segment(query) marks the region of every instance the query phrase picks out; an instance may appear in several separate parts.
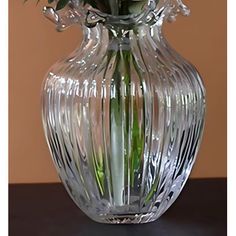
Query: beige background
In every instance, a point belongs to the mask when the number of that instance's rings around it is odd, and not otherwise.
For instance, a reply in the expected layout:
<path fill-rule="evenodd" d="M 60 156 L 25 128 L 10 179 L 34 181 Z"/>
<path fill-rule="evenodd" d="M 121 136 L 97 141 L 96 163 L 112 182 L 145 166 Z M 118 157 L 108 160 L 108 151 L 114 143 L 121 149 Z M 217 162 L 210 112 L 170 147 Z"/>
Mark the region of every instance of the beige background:
<path fill-rule="evenodd" d="M 35 1 L 31 0 L 24 6 L 20 0 L 9 0 L 9 7 L 9 58 L 9 87 L 10 101 L 9 105 L 10 119 L 10 136 L 9 145 L 10 149 L 9 174 L 10 183 L 45 182 L 52 182 L 59 181 L 52 163 L 42 130 L 40 108 L 40 93 L 41 85 L 44 75 L 50 66 L 58 59 L 69 54 L 81 42 L 81 30 L 77 27 L 73 27 L 62 33 L 58 33 L 54 30 L 54 26 L 41 15 L 42 4 L 35 6 Z M 185 0 L 192 11 L 190 18 L 179 17 L 176 22 L 165 27 L 167 38 L 177 50 L 181 54 L 194 63 L 202 75 L 207 91 L 207 113 L 204 137 L 197 160 L 191 176 L 196 177 L 226 177 L 226 171 L 226 0 Z"/>

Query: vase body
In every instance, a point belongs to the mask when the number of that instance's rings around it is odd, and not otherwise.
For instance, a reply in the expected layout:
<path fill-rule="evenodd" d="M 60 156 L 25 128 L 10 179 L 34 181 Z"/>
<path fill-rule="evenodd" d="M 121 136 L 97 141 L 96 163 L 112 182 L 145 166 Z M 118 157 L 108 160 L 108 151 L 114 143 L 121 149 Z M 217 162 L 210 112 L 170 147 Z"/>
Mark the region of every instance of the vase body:
<path fill-rule="evenodd" d="M 205 101 L 205 91 L 200 76 L 195 68 L 170 47 L 162 33 L 162 18 L 153 21 L 124 26 L 119 22 L 119 26 L 107 25 L 98 22 L 91 27 L 83 25 L 84 39 L 79 49 L 75 50 L 69 57 L 58 62 L 50 68 L 43 85 L 42 100 L 42 114 L 45 134 L 54 163 L 61 180 L 70 196 L 82 211 L 95 221 L 106 223 L 143 223 L 155 220 L 166 211 L 179 195 L 189 175 L 195 160 L 199 147 L 204 125 Z"/>

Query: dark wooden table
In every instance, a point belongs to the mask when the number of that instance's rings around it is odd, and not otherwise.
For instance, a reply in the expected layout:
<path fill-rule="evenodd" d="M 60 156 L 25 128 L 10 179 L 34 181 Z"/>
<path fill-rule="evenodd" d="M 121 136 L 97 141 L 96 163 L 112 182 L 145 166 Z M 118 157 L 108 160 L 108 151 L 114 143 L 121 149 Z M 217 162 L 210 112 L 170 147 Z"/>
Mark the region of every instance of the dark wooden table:
<path fill-rule="evenodd" d="M 65 191 L 61 184 L 30 184 L 10 185 L 9 188 L 9 228 L 10 236 L 111 236 L 166 236 L 222 236 L 227 235 L 227 214 L 226 179 L 203 179 L 199 180 L 189 180 L 180 196 L 170 209 L 158 220 L 152 223 L 140 225 L 108 225 L 96 223 L 87 218 L 74 204 Z"/>

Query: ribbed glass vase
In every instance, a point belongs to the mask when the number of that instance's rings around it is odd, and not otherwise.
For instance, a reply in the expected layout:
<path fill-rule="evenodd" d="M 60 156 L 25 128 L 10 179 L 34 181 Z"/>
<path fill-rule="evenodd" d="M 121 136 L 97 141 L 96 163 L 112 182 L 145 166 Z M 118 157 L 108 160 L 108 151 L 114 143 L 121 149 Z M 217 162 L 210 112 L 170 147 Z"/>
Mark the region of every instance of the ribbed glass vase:
<path fill-rule="evenodd" d="M 82 211 L 95 221 L 106 223 L 143 223 L 155 220 L 164 213 L 179 195 L 192 169 L 201 139 L 204 123 L 205 101 L 205 90 L 198 72 L 192 65 L 171 48 L 162 33 L 162 25 L 167 19 L 172 20 L 179 11 L 186 15 L 190 12 L 181 1 L 162 0 L 164 1 L 148 1 L 140 7 L 127 5 L 122 8 L 118 4 L 116 9 L 103 8 L 80 1 L 71 1 L 67 8 L 57 12 L 51 8 L 45 8 L 44 12 L 46 16 L 57 23 L 57 29 L 61 30 L 74 23 L 80 23 L 83 29 L 84 38 L 81 46 L 65 59 L 59 61 L 51 67 L 44 82 L 42 94 L 42 114 L 45 133 L 54 163 L 61 180 L 70 196 Z"/>

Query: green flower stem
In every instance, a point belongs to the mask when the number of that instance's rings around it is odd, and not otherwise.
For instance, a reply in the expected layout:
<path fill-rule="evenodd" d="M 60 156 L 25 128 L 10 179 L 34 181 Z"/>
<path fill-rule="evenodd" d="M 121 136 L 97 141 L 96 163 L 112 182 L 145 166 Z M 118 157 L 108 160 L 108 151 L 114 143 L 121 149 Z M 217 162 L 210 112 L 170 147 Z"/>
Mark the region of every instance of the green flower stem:
<path fill-rule="evenodd" d="M 93 157 L 93 169 L 94 167 L 96 181 L 98 185 L 99 190 L 102 196 L 104 195 L 105 189 L 104 183 L 105 177 L 104 169 L 103 156 L 101 148 L 99 148 L 97 155 Z"/>
<path fill-rule="evenodd" d="M 122 91 L 123 85 L 122 85 L 124 77 L 124 61 L 122 56 L 123 52 L 122 49 L 116 52 L 116 57 L 115 68 L 112 79 L 111 83 L 110 112 L 111 146 L 111 166 L 112 182 L 113 192 L 114 204 L 119 206 L 124 205 L 125 178 L 125 140 L 124 117 L 124 91 Z"/>
<path fill-rule="evenodd" d="M 135 86 L 134 90 L 137 92 L 138 89 L 142 88 L 142 84 L 141 77 L 133 55 L 129 43 L 129 34 L 128 32 L 124 38 L 121 39 L 113 38 L 110 34 L 111 42 L 117 44 L 113 47 L 118 49 L 116 50 L 110 50 L 110 54 L 115 55 L 115 67 L 111 82 L 110 118 L 111 140 L 111 164 L 112 182 L 114 198 L 114 205 L 125 205 L 124 192 L 126 188 L 127 190 L 126 194 L 129 196 L 129 192 L 135 185 L 135 173 L 137 173 L 140 168 L 144 145 L 144 120 L 139 125 L 139 110 L 141 107 L 143 114 L 144 111 L 139 103 L 143 103 L 143 97 L 137 97 L 137 94 L 131 94 L 131 86 Z M 132 72 L 136 74 L 140 81 L 139 85 L 131 82 L 131 76 L 133 76 Z M 129 197 L 126 203 L 129 204 Z M 121 42 L 125 42 L 124 46 Z"/>
<path fill-rule="evenodd" d="M 144 104 L 143 91 L 137 91 L 142 88 L 142 79 L 139 68 L 130 48 L 129 41 L 129 33 L 127 33 L 123 39 L 122 36 L 114 37 L 110 31 L 110 46 L 106 56 L 107 60 L 106 65 L 107 69 L 110 65 L 114 65 L 113 73 L 111 78 L 104 78 L 111 80 L 110 89 L 110 149 L 110 156 L 111 180 L 114 205 L 121 206 L 129 203 L 129 199 L 125 202 L 124 194 L 130 195 L 129 194 L 135 186 L 136 173 L 138 173 L 141 166 L 144 147 L 144 120 L 140 121 L 140 111 L 141 110 L 143 114 L 141 114 L 144 118 L 145 109 L 144 111 Z M 105 178 L 104 166 L 103 163 L 104 155 L 100 149 L 99 153 L 94 153 L 93 164 L 96 179 L 101 195 L 104 195 L 105 188 L 104 184 Z M 132 76 L 139 78 L 139 85 L 134 80 L 132 83 Z M 147 200 L 152 196 L 152 192 L 155 191 L 155 183 L 153 188 L 146 200 Z M 131 93 L 131 87 L 135 86 L 136 95 Z M 138 94 L 142 94 L 140 98 Z M 105 71 L 104 76 L 107 75 Z"/>

